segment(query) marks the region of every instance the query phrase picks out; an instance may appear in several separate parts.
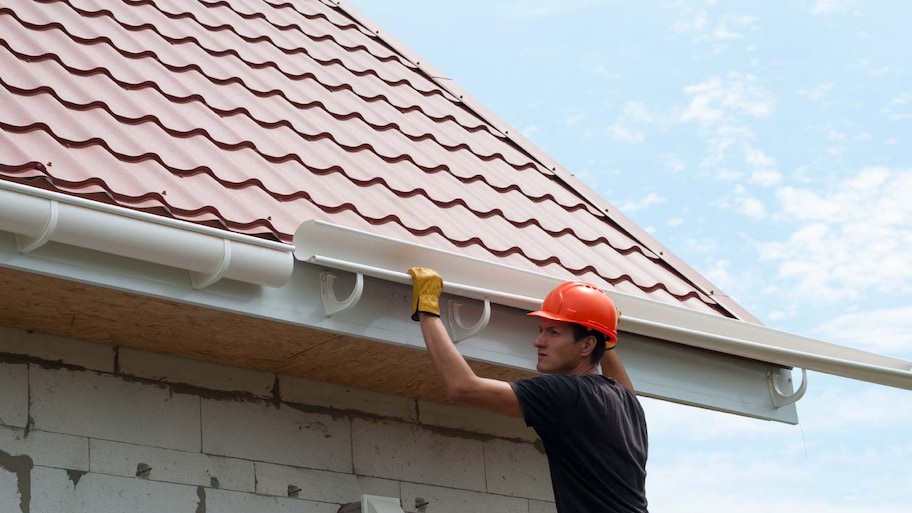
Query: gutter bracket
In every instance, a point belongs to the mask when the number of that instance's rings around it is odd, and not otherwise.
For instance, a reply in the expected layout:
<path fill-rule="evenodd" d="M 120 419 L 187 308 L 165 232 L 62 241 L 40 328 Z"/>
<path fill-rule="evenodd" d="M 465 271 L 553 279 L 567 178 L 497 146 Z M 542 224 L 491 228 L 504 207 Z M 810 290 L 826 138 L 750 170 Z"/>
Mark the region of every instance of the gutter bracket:
<path fill-rule="evenodd" d="M 467 339 L 475 335 L 484 329 L 490 321 L 491 310 L 489 298 L 484 298 L 484 308 L 481 316 L 477 322 L 471 327 L 466 327 L 463 323 L 459 312 L 463 304 L 451 299 L 447 301 L 448 324 L 451 332 L 451 337 L 454 343 Z"/>
<path fill-rule="evenodd" d="M 42 246 L 48 242 L 55 231 L 58 223 L 59 215 L 59 206 L 58 202 L 53 200 L 48 203 L 50 208 L 47 221 L 41 234 L 36 237 L 32 237 L 17 233 L 15 237 L 18 251 L 24 254 L 28 253 Z"/>
<path fill-rule="evenodd" d="M 207 274 L 191 271 L 189 271 L 192 287 L 197 290 L 205 288 L 215 283 L 221 279 L 227 271 L 231 262 L 231 244 L 229 240 L 223 238 L 223 255 L 220 262 L 219 267 L 214 273 Z"/>
<path fill-rule="evenodd" d="M 321 297 L 326 316 L 329 317 L 335 314 L 344 312 L 355 306 L 359 301 L 363 292 L 363 273 L 355 273 L 356 277 L 355 285 L 349 297 L 341 301 L 336 298 L 334 287 L 336 276 L 328 271 L 323 271 L 320 273 L 321 289 Z"/>
<path fill-rule="evenodd" d="M 775 373 L 772 371 L 767 371 L 767 378 L 770 394 L 774 407 L 777 409 L 794 403 L 803 397 L 807 389 L 807 373 L 806 369 L 802 368 L 802 381 L 800 386 L 794 393 L 787 395 L 782 393 L 778 385 L 778 378 L 781 374 Z M 792 381 L 790 376 L 787 381 Z"/>

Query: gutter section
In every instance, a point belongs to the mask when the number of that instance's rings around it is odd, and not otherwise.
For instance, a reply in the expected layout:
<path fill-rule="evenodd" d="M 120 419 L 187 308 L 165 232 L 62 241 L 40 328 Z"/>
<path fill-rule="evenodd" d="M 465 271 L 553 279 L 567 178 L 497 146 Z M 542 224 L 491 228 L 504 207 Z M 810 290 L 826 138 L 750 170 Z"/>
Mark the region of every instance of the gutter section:
<path fill-rule="evenodd" d="M 294 266 L 293 246 L 264 240 L 79 198 L 0 180 L 0 231 L 14 232 L 19 252 L 28 254 L 51 241 L 167 266 L 187 270 L 194 288 L 204 288 L 223 278 L 270 287 L 281 287 L 289 280 Z"/>
<path fill-rule="evenodd" d="M 619 326 L 622 331 L 688 346 L 788 367 L 797 367 L 883 385 L 912 390 L 912 362 L 803 337 L 734 319 L 709 314 L 613 291 L 607 290 L 623 313 Z M 500 264 L 319 221 L 308 221 L 301 225 L 294 235 L 295 258 L 311 263 L 409 285 L 412 279 L 404 272 L 411 265 L 436 268 L 445 277 L 444 292 L 459 296 L 483 300 L 528 311 L 537 309 L 543 297 L 563 279 L 510 267 Z"/>

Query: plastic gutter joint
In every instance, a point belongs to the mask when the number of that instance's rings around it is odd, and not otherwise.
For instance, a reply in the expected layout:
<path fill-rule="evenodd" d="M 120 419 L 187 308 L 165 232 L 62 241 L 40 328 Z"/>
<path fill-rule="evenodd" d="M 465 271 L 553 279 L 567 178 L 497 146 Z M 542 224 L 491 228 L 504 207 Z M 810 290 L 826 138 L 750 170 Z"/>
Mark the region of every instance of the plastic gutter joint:
<path fill-rule="evenodd" d="M 154 215 L 10 182 L 0 181 L 0 230 L 15 234 L 18 250 L 24 254 L 33 252 L 48 242 L 56 242 L 189 271 L 190 284 L 196 289 L 204 288 L 224 278 L 270 287 L 281 287 L 289 280 L 294 266 L 293 246 Z"/>
<path fill-rule="evenodd" d="M 738 320 L 696 311 L 606 289 L 623 313 L 618 327 L 623 331 L 693 347 L 774 364 L 788 368 L 795 367 L 893 387 L 912 390 L 912 363 L 907 361 L 813 339 Z M 313 220 L 301 224 L 294 236 L 295 258 L 309 263 L 398 283 L 411 284 L 411 277 L 404 272 L 408 266 L 434 267 L 444 278 L 444 293 L 531 311 L 538 308 L 543 297 L 563 279 L 332 224 Z"/>

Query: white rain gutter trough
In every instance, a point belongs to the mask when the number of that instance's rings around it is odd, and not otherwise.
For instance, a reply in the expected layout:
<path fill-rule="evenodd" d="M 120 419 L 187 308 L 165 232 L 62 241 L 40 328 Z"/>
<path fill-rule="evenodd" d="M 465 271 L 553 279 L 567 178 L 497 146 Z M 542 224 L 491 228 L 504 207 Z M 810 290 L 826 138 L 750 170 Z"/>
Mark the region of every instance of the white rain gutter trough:
<path fill-rule="evenodd" d="M 726 354 L 788 367 L 795 367 L 903 389 L 912 389 L 912 363 L 902 360 L 808 338 L 737 320 L 714 315 L 607 290 L 623 314 L 618 327 L 623 331 Z M 435 268 L 444 276 L 444 293 L 481 300 L 530 311 L 538 308 L 543 297 L 563 279 L 319 221 L 308 221 L 301 225 L 294 236 L 295 258 L 314 264 L 409 285 L 412 280 L 402 267 L 419 266 Z"/>
<path fill-rule="evenodd" d="M 25 255 L 52 241 L 153 263 L 187 270 L 194 290 L 205 288 L 224 278 L 271 287 L 282 287 L 288 280 L 294 268 L 293 246 L 145 213 L 10 182 L 0 181 L 0 230 L 15 233 L 18 250 Z"/>

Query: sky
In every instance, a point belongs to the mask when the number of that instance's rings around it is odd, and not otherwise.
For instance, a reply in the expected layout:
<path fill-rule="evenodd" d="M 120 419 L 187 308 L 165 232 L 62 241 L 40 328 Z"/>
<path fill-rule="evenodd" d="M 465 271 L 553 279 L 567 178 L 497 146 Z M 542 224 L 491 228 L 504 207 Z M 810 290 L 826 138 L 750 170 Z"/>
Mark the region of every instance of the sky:
<path fill-rule="evenodd" d="M 771 328 L 912 361 L 912 126 L 912 2 L 877 0 L 712 1 L 706 0 L 601 1 L 597 0 L 464 0 L 460 2 L 355 0 L 352 4 L 590 186 Z M 795 426 L 740 417 L 644 398 L 650 433 L 647 492 L 652 512 L 755 512 L 788 509 L 804 513 L 907 512 L 912 509 L 912 392 L 811 372 L 807 394 L 797 403 L 800 423 Z"/>

